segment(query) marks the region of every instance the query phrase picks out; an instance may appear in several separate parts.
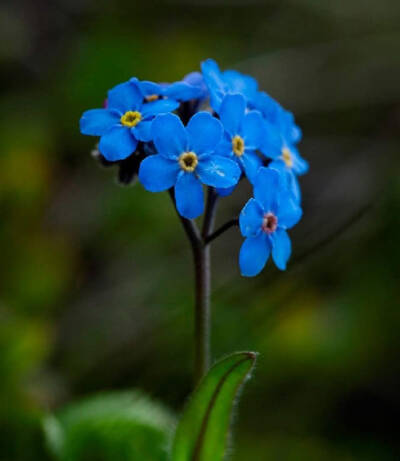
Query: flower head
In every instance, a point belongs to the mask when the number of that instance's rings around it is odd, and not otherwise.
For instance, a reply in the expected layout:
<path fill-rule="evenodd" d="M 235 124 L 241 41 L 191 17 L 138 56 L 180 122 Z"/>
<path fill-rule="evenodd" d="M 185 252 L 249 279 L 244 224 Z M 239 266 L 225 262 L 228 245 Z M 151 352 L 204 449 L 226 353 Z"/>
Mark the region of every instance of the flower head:
<path fill-rule="evenodd" d="M 241 233 L 246 239 L 243 243 L 240 251 L 239 262 L 241 273 L 245 276 L 254 276 L 261 272 L 265 265 L 271 252 L 273 260 L 279 269 L 284 270 L 291 253 L 291 242 L 286 231 L 295 225 L 301 219 L 302 211 L 283 181 L 280 173 L 272 168 L 259 168 L 254 187 L 254 197 L 249 200 L 241 212 L 239 220 Z"/>
<path fill-rule="evenodd" d="M 210 93 L 210 104 L 213 109 L 218 112 L 220 108 L 223 99 L 226 94 L 242 94 L 248 104 L 253 101 L 257 94 L 258 88 L 258 84 L 256 80 L 250 76 L 242 74 L 234 70 L 228 70 L 221 72 L 217 63 L 212 59 L 208 59 L 201 63 L 201 67 L 205 83 Z"/>
<path fill-rule="evenodd" d="M 202 184 L 215 187 L 226 188 L 236 184 L 240 176 L 240 169 L 234 161 L 226 157 L 215 154 L 215 149 L 221 138 L 223 130 L 221 123 L 207 112 L 198 112 L 190 120 L 186 128 L 177 115 L 171 114 L 160 115 L 154 121 L 152 127 L 152 135 L 158 154 L 149 156 L 142 161 L 139 171 L 139 179 L 145 188 L 152 192 L 163 191 L 175 186 L 175 198 L 178 211 L 185 218 L 196 218 L 203 212 L 204 204 Z"/>
<path fill-rule="evenodd" d="M 137 79 L 132 79 L 127 82 L 117 85 L 108 92 L 107 107 L 102 109 L 94 109 L 84 112 L 80 121 L 80 128 L 82 133 L 87 135 L 100 136 L 99 151 L 107 161 L 117 161 L 125 159 L 135 151 L 139 141 L 151 141 L 151 122 L 157 114 L 169 112 L 177 108 L 180 104 L 172 99 L 146 100 L 141 90 Z"/>
<path fill-rule="evenodd" d="M 254 181 L 257 171 L 262 164 L 260 157 L 255 153 L 260 147 L 264 133 L 264 124 L 261 114 L 257 111 L 246 111 L 246 100 L 241 94 L 225 95 L 220 107 L 219 116 L 224 128 L 224 133 L 221 141 L 217 148 L 217 153 L 229 157 L 235 161 L 251 182 Z"/>

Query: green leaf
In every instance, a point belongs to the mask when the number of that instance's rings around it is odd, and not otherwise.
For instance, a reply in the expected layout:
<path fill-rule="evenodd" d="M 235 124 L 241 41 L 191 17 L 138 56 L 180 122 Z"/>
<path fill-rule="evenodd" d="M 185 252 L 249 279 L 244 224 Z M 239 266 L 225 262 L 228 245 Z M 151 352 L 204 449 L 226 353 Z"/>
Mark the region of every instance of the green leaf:
<path fill-rule="evenodd" d="M 256 360 L 256 354 L 251 352 L 243 352 L 230 355 L 213 366 L 207 375 L 202 381 L 189 402 L 180 421 L 176 432 L 172 450 L 172 461 L 219 461 L 223 459 L 225 451 L 233 406 L 239 390 L 245 379 L 249 377 Z"/>
<path fill-rule="evenodd" d="M 143 457 L 149 461 L 165 461 L 167 457 L 167 450 L 171 432 L 175 424 L 175 420 L 163 406 L 152 401 L 140 392 L 131 392 L 107 393 L 101 394 L 72 405 L 61 411 L 56 416 L 50 415 L 44 420 L 43 425 L 47 443 L 49 450 L 58 461 L 143 461 Z"/>

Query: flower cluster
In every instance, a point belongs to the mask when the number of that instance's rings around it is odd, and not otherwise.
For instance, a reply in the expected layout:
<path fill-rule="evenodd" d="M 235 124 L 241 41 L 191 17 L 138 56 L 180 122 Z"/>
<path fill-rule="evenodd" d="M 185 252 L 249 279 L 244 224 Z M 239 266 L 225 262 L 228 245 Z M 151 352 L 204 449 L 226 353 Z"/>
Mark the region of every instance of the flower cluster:
<path fill-rule="evenodd" d="M 147 191 L 158 192 L 173 189 L 177 211 L 184 219 L 198 218 L 204 211 L 203 185 L 213 188 L 220 197 L 230 195 L 241 179 L 247 179 L 253 187 L 254 195 L 246 204 L 240 214 L 239 222 L 241 232 L 245 239 L 240 251 L 239 262 L 241 273 L 246 276 L 256 275 L 264 268 L 270 253 L 278 269 L 284 269 L 291 252 L 291 243 L 286 231 L 297 223 L 301 216 L 301 197 L 298 177 L 307 171 L 308 165 L 298 152 L 297 145 L 301 138 L 301 131 L 295 123 L 293 115 L 267 94 L 259 90 L 256 79 L 233 70 L 221 71 L 214 60 L 208 59 L 201 64 L 201 72 L 192 72 L 181 81 L 170 84 L 141 81 L 135 78 L 116 86 L 110 90 L 103 108 L 89 110 L 83 113 L 80 122 L 81 133 L 100 137 L 97 154 L 105 165 L 119 164 L 122 182 L 129 182 L 136 176 Z"/>

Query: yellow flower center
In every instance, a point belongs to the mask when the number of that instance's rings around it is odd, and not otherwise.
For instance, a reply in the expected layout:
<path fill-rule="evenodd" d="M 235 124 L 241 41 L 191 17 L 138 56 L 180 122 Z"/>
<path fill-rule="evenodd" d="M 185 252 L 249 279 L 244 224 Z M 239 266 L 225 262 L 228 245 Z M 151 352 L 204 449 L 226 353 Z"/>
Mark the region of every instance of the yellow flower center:
<path fill-rule="evenodd" d="M 184 171 L 189 172 L 193 172 L 197 166 L 198 162 L 198 160 L 197 155 L 193 152 L 183 152 L 180 156 L 178 161 L 180 166 Z"/>
<path fill-rule="evenodd" d="M 145 97 L 145 98 L 147 102 L 150 102 L 158 100 L 159 96 L 155 94 L 152 94 Z"/>
<path fill-rule="evenodd" d="M 232 149 L 234 153 L 237 157 L 241 157 L 243 154 L 245 149 L 245 145 L 244 141 L 242 137 L 238 135 L 237 135 L 233 137 L 232 142 Z"/>
<path fill-rule="evenodd" d="M 286 147 L 285 146 L 282 150 L 282 158 L 288 168 L 291 168 L 293 165 L 293 161 L 292 156 L 290 150 Z"/>
<path fill-rule="evenodd" d="M 142 117 L 141 113 L 137 111 L 128 111 L 123 115 L 122 115 L 120 120 L 122 125 L 129 127 L 134 127 L 141 121 Z"/>

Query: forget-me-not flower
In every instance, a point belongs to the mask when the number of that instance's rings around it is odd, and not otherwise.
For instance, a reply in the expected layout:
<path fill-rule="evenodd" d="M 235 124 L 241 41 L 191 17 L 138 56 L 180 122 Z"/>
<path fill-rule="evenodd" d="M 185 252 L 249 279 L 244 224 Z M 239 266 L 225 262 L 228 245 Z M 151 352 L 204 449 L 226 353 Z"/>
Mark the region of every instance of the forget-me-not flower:
<path fill-rule="evenodd" d="M 226 157 L 215 154 L 215 148 L 220 141 L 223 131 L 222 123 L 207 112 L 198 112 L 190 120 L 186 128 L 177 115 L 171 114 L 159 115 L 152 124 L 152 134 L 154 143 L 158 153 L 145 158 L 140 165 L 139 174 L 139 179 L 145 188 L 152 192 L 163 191 L 175 186 L 175 197 L 177 209 L 181 216 L 188 218 L 195 218 L 202 214 L 204 207 L 204 202 L 202 184 L 219 188 L 229 188 L 238 182 L 241 172 L 236 162 Z"/>
<path fill-rule="evenodd" d="M 245 276 L 255 276 L 263 269 L 271 253 L 276 266 L 283 271 L 291 254 L 291 242 L 286 230 L 291 228 L 300 220 L 302 213 L 301 209 L 297 202 L 293 200 L 292 195 L 282 180 L 281 174 L 275 169 L 262 167 L 258 172 L 254 187 L 254 197 L 249 200 L 241 212 L 239 220 L 241 233 L 246 239 L 243 243 L 240 251 L 239 262 L 241 273 Z"/>
<path fill-rule="evenodd" d="M 238 93 L 243 95 L 247 103 L 249 103 L 255 99 L 258 91 L 258 83 L 253 77 L 246 75 L 234 70 L 221 71 L 217 63 L 212 59 L 208 59 L 202 62 L 201 67 L 204 80 L 210 94 L 210 104 L 213 109 L 218 112 L 220 108 L 223 99 L 226 94 Z"/>
<path fill-rule="evenodd" d="M 109 90 L 106 108 L 89 110 L 83 113 L 80 122 L 81 133 L 100 137 L 99 150 L 107 161 L 117 161 L 125 159 L 135 151 L 139 141 L 147 142 L 151 140 L 151 122 L 157 114 L 169 112 L 174 110 L 180 105 L 176 100 L 168 99 L 146 100 L 141 90 L 137 79 L 133 78 L 127 82 L 120 84 Z"/>
<path fill-rule="evenodd" d="M 246 102 L 244 98 L 241 94 L 232 94 L 224 97 L 219 112 L 220 119 L 224 128 L 224 133 L 221 141 L 217 148 L 217 153 L 228 157 L 236 161 L 251 183 L 254 181 L 257 171 L 262 164 L 260 157 L 255 153 L 260 147 L 264 133 L 264 123 L 261 114 L 256 111 L 250 111 L 246 112 Z M 223 191 L 219 191 L 224 195 Z"/>

